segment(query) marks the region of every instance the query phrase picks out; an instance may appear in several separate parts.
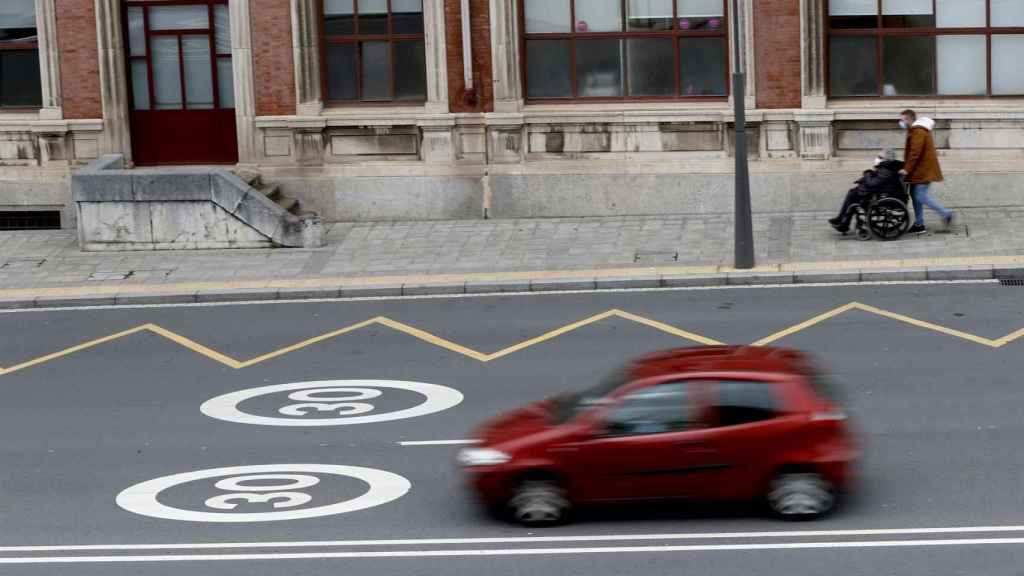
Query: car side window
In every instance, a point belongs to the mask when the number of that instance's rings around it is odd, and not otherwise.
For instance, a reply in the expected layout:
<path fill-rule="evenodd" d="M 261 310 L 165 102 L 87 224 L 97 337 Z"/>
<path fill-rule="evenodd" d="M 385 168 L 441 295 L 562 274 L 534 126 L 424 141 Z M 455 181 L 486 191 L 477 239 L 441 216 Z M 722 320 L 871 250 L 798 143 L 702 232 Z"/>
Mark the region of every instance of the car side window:
<path fill-rule="evenodd" d="M 697 421 L 697 417 L 689 384 L 682 382 L 676 382 L 649 387 L 627 395 L 609 415 L 607 421 L 607 434 L 613 436 L 629 436 L 658 434 L 685 430 L 693 427 Z"/>
<path fill-rule="evenodd" d="M 758 422 L 773 419 L 778 415 L 779 410 L 774 388 L 771 384 L 759 382 L 731 381 L 722 381 L 717 384 L 715 408 L 718 413 L 718 426 L 732 426 Z"/>

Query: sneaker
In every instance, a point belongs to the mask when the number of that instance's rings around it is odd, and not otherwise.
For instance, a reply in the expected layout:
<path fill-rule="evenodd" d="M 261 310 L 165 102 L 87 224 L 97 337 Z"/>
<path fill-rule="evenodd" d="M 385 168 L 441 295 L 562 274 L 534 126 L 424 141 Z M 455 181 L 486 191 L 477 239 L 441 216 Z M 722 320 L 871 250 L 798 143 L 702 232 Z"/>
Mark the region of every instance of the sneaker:
<path fill-rule="evenodd" d="M 923 225 L 919 225 L 915 224 L 910 227 L 907 232 L 909 234 L 923 234 L 927 232 L 927 228 Z"/>
<path fill-rule="evenodd" d="M 828 221 L 831 227 L 837 231 L 843 234 L 847 233 L 849 229 L 849 223 L 845 222 L 839 218 L 833 218 Z"/>
<path fill-rule="evenodd" d="M 950 230 L 953 224 L 955 219 L 955 213 L 951 213 L 943 219 L 944 224 L 946 231 Z"/>

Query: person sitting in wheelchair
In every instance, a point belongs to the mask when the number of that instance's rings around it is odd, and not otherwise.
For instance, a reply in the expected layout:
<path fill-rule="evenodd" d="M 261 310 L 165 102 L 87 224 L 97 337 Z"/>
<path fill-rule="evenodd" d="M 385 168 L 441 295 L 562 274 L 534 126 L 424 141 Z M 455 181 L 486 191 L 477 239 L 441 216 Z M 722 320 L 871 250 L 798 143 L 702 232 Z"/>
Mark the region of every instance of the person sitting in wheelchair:
<path fill-rule="evenodd" d="M 854 187 L 849 190 L 843 202 L 838 216 L 829 220 L 829 224 L 840 233 L 845 234 L 849 231 L 850 226 L 859 206 L 863 206 L 876 196 L 883 194 L 899 197 L 904 194 L 902 181 L 899 171 L 903 168 L 904 162 L 895 159 L 895 153 L 890 149 L 885 149 L 876 157 L 873 168 L 865 171 Z"/>

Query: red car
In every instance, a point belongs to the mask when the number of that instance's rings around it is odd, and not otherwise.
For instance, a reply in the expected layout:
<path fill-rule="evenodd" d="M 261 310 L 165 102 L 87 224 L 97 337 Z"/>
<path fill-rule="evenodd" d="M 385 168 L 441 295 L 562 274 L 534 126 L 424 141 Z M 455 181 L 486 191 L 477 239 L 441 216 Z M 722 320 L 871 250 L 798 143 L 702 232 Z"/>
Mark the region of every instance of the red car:
<path fill-rule="evenodd" d="M 858 449 L 846 425 L 846 416 L 830 398 L 822 380 L 804 354 L 793 350 L 725 346 L 678 349 L 644 358 L 589 390 L 550 399 L 497 418 L 479 431 L 480 446 L 461 450 L 458 460 L 466 472 L 470 486 L 489 507 L 507 510 L 518 521 L 532 526 L 563 522 L 572 505 L 631 500 L 765 500 L 776 515 L 794 519 L 819 517 L 832 509 L 840 492 L 847 488 Z"/>

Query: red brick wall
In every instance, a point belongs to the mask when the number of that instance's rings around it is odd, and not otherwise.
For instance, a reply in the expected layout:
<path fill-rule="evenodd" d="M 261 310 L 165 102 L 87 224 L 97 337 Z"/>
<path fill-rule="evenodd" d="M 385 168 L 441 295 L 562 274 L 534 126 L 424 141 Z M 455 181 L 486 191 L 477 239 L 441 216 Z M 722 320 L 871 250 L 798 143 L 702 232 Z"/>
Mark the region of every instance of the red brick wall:
<path fill-rule="evenodd" d="M 756 60 L 757 108 L 799 108 L 801 104 L 800 0 L 756 0 L 754 18 Z"/>
<path fill-rule="evenodd" d="M 257 116 L 294 115 L 296 111 L 290 4 L 287 0 L 250 0 L 252 39 L 256 109 Z"/>
<path fill-rule="evenodd" d="M 57 4 L 56 19 L 64 117 L 70 119 L 102 119 L 102 107 L 100 87 L 96 20 L 94 8 L 94 0 L 59 0 Z"/>
<path fill-rule="evenodd" d="M 470 0 L 471 23 L 475 95 L 468 97 L 464 80 L 462 45 L 461 0 L 445 0 L 447 56 L 450 104 L 452 112 L 470 112 L 493 111 L 493 95 L 489 13 L 489 4 L 487 0 Z"/>

